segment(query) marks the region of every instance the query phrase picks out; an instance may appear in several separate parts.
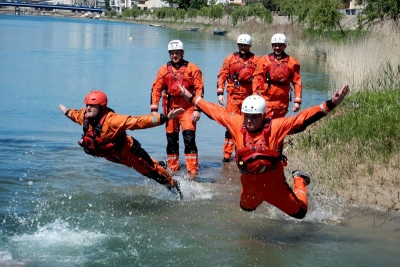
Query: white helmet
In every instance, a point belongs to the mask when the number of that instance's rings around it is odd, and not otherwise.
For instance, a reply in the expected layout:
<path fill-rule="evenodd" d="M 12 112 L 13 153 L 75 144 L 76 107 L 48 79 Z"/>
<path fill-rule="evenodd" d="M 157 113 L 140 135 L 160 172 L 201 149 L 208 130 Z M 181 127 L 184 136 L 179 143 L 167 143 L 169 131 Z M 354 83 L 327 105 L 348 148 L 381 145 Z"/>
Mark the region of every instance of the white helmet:
<path fill-rule="evenodd" d="M 184 50 L 183 45 L 183 43 L 179 40 L 173 40 L 169 42 L 168 47 L 168 51 L 175 50 Z"/>
<path fill-rule="evenodd" d="M 237 44 L 243 44 L 250 45 L 251 47 L 252 43 L 252 39 L 250 35 L 246 34 L 242 34 L 238 36 L 237 40 Z"/>
<path fill-rule="evenodd" d="M 276 33 L 278 34 L 274 34 L 271 39 L 271 44 L 277 43 L 281 43 L 286 44 L 287 40 L 287 39 L 285 35 L 281 33 Z"/>
<path fill-rule="evenodd" d="M 251 114 L 264 114 L 266 111 L 266 104 L 265 99 L 258 95 L 252 95 L 250 96 L 249 96 L 244 100 L 242 104 L 241 111 L 242 113 Z"/>

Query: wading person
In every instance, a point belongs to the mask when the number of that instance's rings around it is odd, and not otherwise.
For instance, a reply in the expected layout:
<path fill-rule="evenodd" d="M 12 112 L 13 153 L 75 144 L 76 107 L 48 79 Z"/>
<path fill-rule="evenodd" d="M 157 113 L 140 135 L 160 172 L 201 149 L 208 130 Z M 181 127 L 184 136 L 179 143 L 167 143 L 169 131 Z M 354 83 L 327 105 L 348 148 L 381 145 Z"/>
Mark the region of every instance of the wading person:
<path fill-rule="evenodd" d="M 227 112 L 241 114 L 241 106 L 244 99 L 248 96 L 252 94 L 252 86 L 253 74 L 259 61 L 259 57 L 251 52 L 250 51 L 252 44 L 252 39 L 250 35 L 246 34 L 242 34 L 238 36 L 237 41 L 238 51 L 231 54 L 226 57 L 220 70 L 218 75 L 217 90 L 218 101 L 221 105 L 225 105 L 224 90 L 226 84 L 227 97 L 226 106 L 225 108 Z M 223 162 L 230 162 L 232 154 L 234 151 L 235 146 L 231 135 L 228 130 L 225 133 L 225 139 L 223 147 Z"/>
<path fill-rule="evenodd" d="M 308 205 L 306 185 L 310 184 L 310 176 L 297 170 L 292 172 L 293 180 L 293 189 L 289 187 L 284 177 L 285 158 L 281 153 L 281 145 L 286 135 L 301 132 L 308 126 L 325 116 L 330 111 L 342 102 L 348 91 L 348 86 L 346 84 L 333 94 L 332 98 L 316 106 L 306 109 L 295 116 L 273 119 L 266 117 L 266 104 L 263 98 L 257 95 L 248 96 L 243 102 L 241 111 L 243 115 L 229 113 L 216 104 L 207 102 L 202 97 L 194 96 L 182 86 L 182 95 L 190 102 L 196 105 L 207 115 L 229 130 L 236 144 L 236 155 L 235 160 L 241 172 L 242 189 L 240 199 L 240 207 L 246 211 L 254 211 L 264 200 L 294 218 L 301 219 L 305 217 Z"/>
<path fill-rule="evenodd" d="M 284 117 L 288 111 L 289 103 L 292 99 L 291 92 L 291 86 L 293 86 L 294 95 L 293 104 L 293 112 L 299 111 L 302 100 L 302 84 L 300 72 L 300 64 L 295 58 L 285 53 L 285 49 L 287 45 L 287 39 L 285 35 L 281 33 L 277 33 L 272 36 L 271 41 L 272 53 L 262 56 L 259 61 L 258 68 L 254 74 L 253 89 L 253 93 L 261 95 L 267 102 L 267 117 L 272 118 L 277 118 Z"/>
<path fill-rule="evenodd" d="M 180 170 L 179 159 L 179 133 L 181 128 L 184 144 L 185 161 L 188 173 L 192 176 L 197 175 L 199 166 L 198 161 L 198 150 L 195 139 L 196 129 L 196 124 L 200 117 L 200 110 L 192 104 L 187 102 L 180 94 L 180 90 L 179 85 L 183 85 L 193 94 L 199 96 L 203 96 L 204 90 L 204 85 L 202 73 L 198 66 L 183 59 L 184 53 L 183 43 L 179 40 L 172 40 L 168 45 L 168 49 L 170 61 L 163 65 L 159 70 L 152 86 L 150 106 L 151 112 L 157 112 L 160 100 L 162 97 L 163 109 L 165 114 L 174 109 L 183 108 L 184 112 L 166 123 L 166 129 L 167 145 L 166 149 L 167 155 L 167 164 L 169 169 L 174 172 Z"/>
<path fill-rule="evenodd" d="M 146 151 L 141 146 L 138 140 L 126 134 L 126 130 L 134 130 L 154 127 L 160 125 L 177 116 L 184 110 L 180 109 L 171 110 L 168 115 L 160 114 L 156 114 L 136 116 L 128 116 L 115 113 L 112 109 L 107 107 L 108 100 L 106 94 L 99 90 L 95 90 L 88 93 L 84 100 L 86 107 L 80 110 L 70 109 L 61 104 L 59 106 L 62 112 L 74 122 L 83 125 L 83 132 L 82 139 L 78 142 L 85 152 L 96 157 L 102 157 L 110 161 L 128 166 L 134 169 L 141 174 L 156 181 L 158 183 L 164 186 L 182 199 L 182 194 L 178 182 L 172 178 L 168 172 L 154 159 L 150 157 Z"/>

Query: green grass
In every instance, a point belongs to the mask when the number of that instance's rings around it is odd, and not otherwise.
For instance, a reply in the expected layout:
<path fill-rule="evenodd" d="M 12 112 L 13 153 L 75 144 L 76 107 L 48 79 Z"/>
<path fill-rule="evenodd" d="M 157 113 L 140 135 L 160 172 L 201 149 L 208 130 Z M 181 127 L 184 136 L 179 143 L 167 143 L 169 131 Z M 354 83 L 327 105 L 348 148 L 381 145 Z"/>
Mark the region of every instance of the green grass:
<path fill-rule="evenodd" d="M 319 150 L 323 150 L 327 157 L 335 155 L 335 147 L 340 151 L 340 147 L 350 147 L 360 158 L 355 160 L 361 160 L 364 158 L 380 160 L 387 163 L 391 155 L 400 153 L 400 88 L 397 89 L 393 89 L 365 91 L 356 93 L 347 98 L 342 104 L 334 110 L 334 116 L 330 115 L 315 129 L 310 130 L 301 136 L 299 142 L 300 146 L 304 149 L 309 149 L 314 148 Z"/>

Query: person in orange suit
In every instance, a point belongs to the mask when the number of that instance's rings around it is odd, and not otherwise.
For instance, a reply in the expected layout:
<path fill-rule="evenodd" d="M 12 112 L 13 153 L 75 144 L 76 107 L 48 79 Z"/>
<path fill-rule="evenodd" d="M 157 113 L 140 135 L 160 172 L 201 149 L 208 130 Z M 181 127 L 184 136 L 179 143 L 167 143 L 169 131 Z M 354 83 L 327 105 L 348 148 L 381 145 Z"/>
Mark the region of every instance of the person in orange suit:
<path fill-rule="evenodd" d="M 169 173 L 164 169 L 160 163 L 151 157 L 141 146 L 140 142 L 127 134 L 125 130 L 132 130 L 150 128 L 160 125 L 174 118 L 183 112 L 183 109 L 179 109 L 171 110 L 167 115 L 161 114 L 157 114 L 134 116 L 122 115 L 115 113 L 112 109 L 107 107 L 108 102 L 107 95 L 103 92 L 99 90 L 93 90 L 87 94 L 84 100 L 86 106 L 80 110 L 70 109 L 61 104 L 59 106 L 63 114 L 64 114 L 74 122 L 83 126 L 83 133 L 82 138 L 78 143 L 84 150 L 88 154 L 98 157 L 102 157 L 108 160 L 116 163 L 125 165 L 134 169 L 141 174 L 151 179 L 164 186 L 182 199 L 182 195 L 178 181 L 173 179 Z"/>
<path fill-rule="evenodd" d="M 179 85 L 184 85 L 192 93 L 198 96 L 203 96 L 204 92 L 204 83 L 202 73 L 198 66 L 183 59 L 184 53 L 183 43 L 179 40 L 172 40 L 168 45 L 168 49 L 170 60 L 159 69 L 152 86 L 150 106 L 151 112 L 157 112 L 159 104 L 161 98 L 163 98 L 163 107 L 165 115 L 172 109 L 184 108 L 184 112 L 174 119 L 168 121 L 166 128 L 167 145 L 166 149 L 167 155 L 167 164 L 169 169 L 174 172 L 180 170 L 179 159 L 179 136 L 180 128 L 182 128 L 182 134 L 184 142 L 184 147 L 185 159 L 187 170 L 190 176 L 197 176 L 199 167 L 198 160 L 198 150 L 195 139 L 196 129 L 196 124 L 200 117 L 200 110 L 192 104 L 187 102 L 180 94 Z"/>
<path fill-rule="evenodd" d="M 218 101 L 221 105 L 225 105 L 224 92 L 225 85 L 226 83 L 227 99 L 225 108 L 227 112 L 233 112 L 231 113 L 241 114 L 241 106 L 244 99 L 248 96 L 252 94 L 252 88 L 253 74 L 257 66 L 260 57 L 249 51 L 252 45 L 252 39 L 250 35 L 246 34 L 242 34 L 238 36 L 237 41 L 238 51 L 227 56 L 224 61 L 218 75 L 217 90 Z M 223 147 L 223 153 L 224 157 L 222 162 L 231 162 L 231 156 L 234 151 L 235 146 L 232 137 L 228 130 L 225 133 L 225 139 Z"/>
<path fill-rule="evenodd" d="M 299 111 L 302 100 L 302 82 L 300 72 L 300 64 L 295 58 L 285 53 L 285 49 L 287 45 L 287 39 L 285 35 L 281 33 L 278 33 L 273 35 L 271 39 L 272 53 L 262 56 L 259 61 L 258 67 L 254 74 L 253 87 L 253 93 L 261 95 L 267 101 L 267 117 L 272 118 L 277 118 L 284 117 L 288 111 L 289 103 L 291 100 L 291 85 L 293 86 L 294 96 L 293 112 Z"/>
<path fill-rule="evenodd" d="M 281 152 L 281 145 L 286 135 L 293 134 L 303 131 L 306 127 L 322 118 L 335 107 L 341 103 L 348 92 L 348 87 L 345 83 L 340 89 L 333 94 L 332 98 L 316 106 L 306 109 L 295 116 L 272 119 L 267 117 L 266 109 L 267 105 L 264 99 L 257 95 L 251 95 L 243 101 L 241 110 L 243 115 L 229 113 L 216 104 L 207 102 L 201 97 L 193 95 L 181 85 L 182 95 L 190 102 L 197 106 L 209 117 L 228 129 L 234 140 L 237 147 L 235 161 L 241 172 L 241 180 L 242 188 L 240 198 L 240 207 L 246 211 L 254 211 L 264 200 L 294 218 L 301 219 L 305 217 L 308 208 L 307 191 L 306 185 L 310 184 L 310 176 L 297 170 L 292 172 L 293 180 L 293 189 L 289 187 L 284 176 L 285 158 Z"/>

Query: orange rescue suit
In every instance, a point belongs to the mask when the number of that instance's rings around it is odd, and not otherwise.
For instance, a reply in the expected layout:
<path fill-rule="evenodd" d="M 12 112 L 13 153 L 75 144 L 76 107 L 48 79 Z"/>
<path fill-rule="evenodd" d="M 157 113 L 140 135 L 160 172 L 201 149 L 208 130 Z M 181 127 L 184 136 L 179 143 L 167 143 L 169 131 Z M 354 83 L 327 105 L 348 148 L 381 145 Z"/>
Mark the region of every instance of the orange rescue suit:
<path fill-rule="evenodd" d="M 277 59 L 275 55 L 272 53 L 263 56 L 259 61 L 258 68 L 254 73 L 253 88 L 253 93 L 261 95 L 267 101 L 267 117 L 275 118 L 284 117 L 288 111 L 289 103 L 291 97 L 290 93 L 292 84 L 294 91 L 294 103 L 302 103 L 302 84 L 300 72 L 300 64 L 295 58 L 284 53 L 282 54 L 280 59 Z"/>
<path fill-rule="evenodd" d="M 174 182 L 169 173 L 154 159 L 149 157 L 147 153 L 141 153 L 144 157 L 134 152 L 141 151 L 141 145 L 136 139 L 126 134 L 126 130 L 132 130 L 150 128 L 163 124 L 166 119 L 161 119 L 162 114 L 154 115 L 150 115 L 130 116 L 117 114 L 109 110 L 99 120 L 90 122 L 85 118 L 86 108 L 80 110 L 70 109 L 65 115 L 76 123 L 87 126 L 82 139 L 79 143 L 83 146 L 86 152 L 94 156 L 103 157 L 108 160 L 117 163 L 122 164 L 135 169 L 139 173 L 148 177 L 163 185 L 173 186 Z M 102 146 L 99 147 L 93 146 L 94 150 L 90 151 L 90 141 L 87 139 L 90 138 L 94 141 L 101 142 Z M 96 127 L 100 127 L 100 131 L 96 130 Z M 92 138 L 95 134 L 97 138 Z"/>
<path fill-rule="evenodd" d="M 194 95 L 199 96 L 203 96 L 204 90 L 204 83 L 202 73 L 198 66 L 190 62 L 184 60 L 178 65 L 173 65 L 170 61 L 159 69 L 156 77 L 153 83 L 151 95 L 150 108 L 152 112 L 157 111 L 161 97 L 163 98 L 163 108 L 165 114 L 174 109 L 183 108 L 184 112 L 175 118 L 166 123 L 168 168 L 172 171 L 177 171 L 180 169 L 179 160 L 179 133 L 181 127 L 185 146 L 185 160 L 187 169 L 189 173 L 194 175 L 198 173 L 198 151 L 195 141 L 196 121 L 192 120 L 193 111 L 201 111 L 184 99 L 180 94 L 180 90 L 178 85 L 183 85 Z"/>
<path fill-rule="evenodd" d="M 230 112 L 235 112 L 240 113 L 241 103 L 246 97 L 252 94 L 252 87 L 253 75 L 259 61 L 259 57 L 252 53 L 247 57 L 245 59 L 240 57 L 238 51 L 226 57 L 220 70 L 218 75 L 217 88 L 217 95 L 224 95 L 225 82 L 226 83 L 227 99 L 227 104 L 226 109 Z"/>
<path fill-rule="evenodd" d="M 283 118 L 272 119 L 269 123 L 269 129 L 267 133 L 263 130 L 256 132 L 243 131 L 242 127 L 244 119 L 243 115 L 229 113 L 215 103 L 209 103 L 199 97 L 195 97 L 192 101 L 206 114 L 220 124 L 228 129 L 234 140 L 237 148 L 237 152 L 247 148 L 249 143 L 256 147 L 262 143 L 262 147 L 271 151 L 279 151 L 286 135 L 296 133 L 302 131 L 309 125 L 325 116 L 334 106 L 331 101 L 323 102 L 321 105 L 312 107 L 304 110 L 295 116 Z M 304 180 L 301 178 L 294 179 L 293 191 L 285 181 L 284 170 L 285 163 L 280 160 L 275 162 L 273 167 L 267 170 L 257 169 L 252 172 L 242 172 L 241 177 L 242 188 L 240 200 L 240 205 L 243 210 L 249 211 L 253 211 L 264 201 L 273 205 L 292 217 L 300 219 L 304 217 L 307 211 L 307 191 Z M 240 159 L 241 151 L 237 159 Z M 236 163 L 240 166 L 240 162 Z"/>
<path fill-rule="evenodd" d="M 180 89 L 175 87 L 179 84 L 183 85 L 194 95 L 203 96 L 204 90 L 204 83 L 202 74 L 199 68 L 195 64 L 185 61 L 178 69 L 172 66 L 171 62 L 166 63 L 159 69 L 156 77 L 153 83 L 151 94 L 151 100 L 150 107 L 151 111 L 158 111 L 159 102 L 162 96 L 163 98 L 163 103 L 164 113 L 166 114 L 173 109 L 182 108 L 186 110 L 192 109 L 195 107 L 186 101 L 184 99 L 180 94 Z"/>

